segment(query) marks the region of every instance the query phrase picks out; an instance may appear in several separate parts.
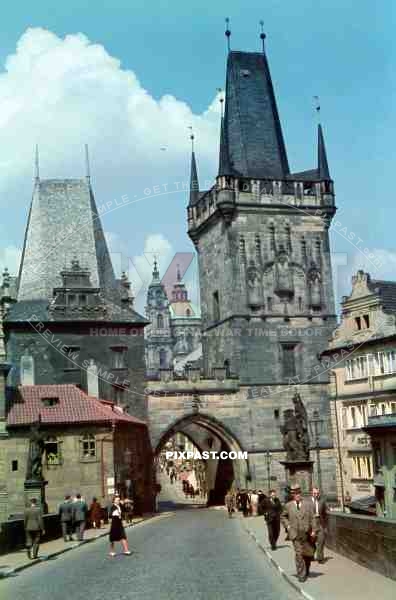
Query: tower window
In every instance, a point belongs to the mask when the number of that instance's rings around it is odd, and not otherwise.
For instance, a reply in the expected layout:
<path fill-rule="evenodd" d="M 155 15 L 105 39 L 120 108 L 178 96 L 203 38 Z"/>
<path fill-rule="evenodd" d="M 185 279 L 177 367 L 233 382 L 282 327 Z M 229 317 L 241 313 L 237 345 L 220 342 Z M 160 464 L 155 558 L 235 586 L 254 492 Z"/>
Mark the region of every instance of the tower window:
<path fill-rule="evenodd" d="M 113 368 L 118 369 L 127 368 L 127 361 L 128 349 L 125 347 L 120 347 L 118 348 L 113 348 L 112 363 Z"/>
<path fill-rule="evenodd" d="M 272 311 L 273 309 L 273 304 L 272 297 L 268 297 L 267 300 L 268 311 Z"/>
<path fill-rule="evenodd" d="M 303 306 L 302 297 L 298 297 L 298 310 L 301 311 L 303 310 Z"/>
<path fill-rule="evenodd" d="M 69 306 L 73 306 L 77 304 L 77 298 L 75 294 L 69 294 L 67 297 L 67 303 Z"/>
<path fill-rule="evenodd" d="M 84 294 L 80 294 L 79 297 L 79 304 L 83 306 L 87 305 L 87 296 Z"/>
<path fill-rule="evenodd" d="M 363 319 L 365 324 L 365 326 L 367 329 L 371 326 L 370 325 L 369 315 L 365 314 L 367 315 L 363 315 Z"/>
<path fill-rule="evenodd" d="M 159 352 L 159 364 L 160 368 L 167 368 L 167 355 L 166 350 L 162 349 Z"/>
<path fill-rule="evenodd" d="M 187 307 L 186 311 L 186 315 L 188 318 L 191 314 L 190 308 L 189 310 Z"/>
<path fill-rule="evenodd" d="M 219 293 L 220 292 L 216 291 L 214 292 L 213 293 L 213 320 L 215 321 L 219 321 L 220 319 L 220 310 Z"/>
<path fill-rule="evenodd" d="M 117 386 L 113 386 L 113 399 L 114 403 L 118 406 L 123 406 L 124 396 L 124 388 Z"/>
<path fill-rule="evenodd" d="M 277 421 L 279 418 L 279 409 L 275 409 L 274 412 L 274 417 Z"/>
<path fill-rule="evenodd" d="M 157 317 L 157 328 L 162 329 L 164 326 L 164 322 L 163 315 L 159 314 Z"/>
<path fill-rule="evenodd" d="M 12 460 L 11 465 L 11 471 L 14 472 L 18 471 L 18 460 Z"/>
<path fill-rule="evenodd" d="M 362 317 L 356 317 L 355 319 L 355 323 L 357 330 L 361 330 L 362 329 L 361 318 Z"/>
<path fill-rule="evenodd" d="M 282 369 L 284 378 L 291 378 L 296 375 L 295 354 L 295 344 L 282 344 Z"/>

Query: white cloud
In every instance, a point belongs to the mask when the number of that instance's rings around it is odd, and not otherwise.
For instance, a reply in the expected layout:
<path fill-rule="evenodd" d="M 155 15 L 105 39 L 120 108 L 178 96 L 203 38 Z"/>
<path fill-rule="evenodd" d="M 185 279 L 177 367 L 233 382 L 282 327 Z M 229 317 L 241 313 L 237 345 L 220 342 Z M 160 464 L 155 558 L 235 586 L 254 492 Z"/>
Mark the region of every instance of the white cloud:
<path fill-rule="evenodd" d="M 158 176 L 186 173 L 189 149 L 189 125 L 193 126 L 196 135 L 202 170 L 217 163 L 219 125 L 218 102 L 214 101 L 203 114 L 194 114 L 187 104 L 170 95 L 165 95 L 157 101 L 142 86 L 133 71 L 122 69 L 118 60 L 108 54 L 103 46 L 91 43 L 84 34 L 68 35 L 63 39 L 44 29 L 34 28 L 26 31 L 18 41 L 15 53 L 7 58 L 4 71 L 0 76 L 0 125 L 2 132 L 2 142 L 0 146 L 0 165 L 7 168 L 7 178 L 0 178 L 0 189 L 11 186 L 19 179 L 31 176 L 33 169 L 33 154 L 35 143 L 39 144 L 42 177 L 81 175 L 84 171 L 83 144 L 89 143 L 93 175 L 101 181 L 121 175 Z"/>
<path fill-rule="evenodd" d="M 4 248 L 0 248 L 0 275 L 2 274 L 5 268 L 8 268 L 9 274 L 13 275 L 17 274 L 19 267 L 20 260 L 21 256 L 21 249 L 17 247 L 13 246 L 8 246 Z"/>

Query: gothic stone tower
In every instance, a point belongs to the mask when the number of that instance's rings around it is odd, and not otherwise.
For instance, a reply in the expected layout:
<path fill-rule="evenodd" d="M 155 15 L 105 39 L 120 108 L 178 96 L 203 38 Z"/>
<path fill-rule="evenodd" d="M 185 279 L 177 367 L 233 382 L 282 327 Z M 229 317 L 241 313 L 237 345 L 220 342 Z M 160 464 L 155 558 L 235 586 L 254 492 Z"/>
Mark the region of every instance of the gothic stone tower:
<path fill-rule="evenodd" d="M 335 212 L 333 182 L 330 178 L 322 129 L 318 128 L 318 168 L 297 173 L 290 171 L 268 64 L 265 53 L 232 51 L 228 54 L 225 110 L 222 118 L 218 177 L 210 191 L 199 192 L 196 160 L 193 152 L 191 168 L 191 190 L 188 211 L 188 232 L 198 252 L 200 282 L 204 363 L 206 372 L 226 364 L 231 372 L 238 376 L 253 419 L 261 430 L 253 445 L 262 453 L 267 448 L 280 449 L 279 421 L 283 410 L 291 405 L 292 385 L 297 385 L 310 416 L 315 408 L 329 417 L 327 389 L 328 375 L 318 362 L 318 354 L 327 347 L 327 341 L 336 323 L 332 285 L 328 227 Z M 321 446 L 328 449 L 329 459 L 327 469 L 331 470 L 331 436 L 329 431 L 321 438 Z M 259 397 L 263 399 L 259 409 L 256 403 Z"/>

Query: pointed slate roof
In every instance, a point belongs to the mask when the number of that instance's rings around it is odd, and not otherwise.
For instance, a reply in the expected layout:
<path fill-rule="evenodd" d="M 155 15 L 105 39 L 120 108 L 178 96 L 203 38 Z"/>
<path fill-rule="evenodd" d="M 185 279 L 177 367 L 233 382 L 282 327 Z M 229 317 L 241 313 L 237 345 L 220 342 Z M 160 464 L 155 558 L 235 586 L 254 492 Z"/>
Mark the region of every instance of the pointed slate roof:
<path fill-rule="evenodd" d="M 190 196 L 189 205 L 191 206 L 195 205 L 198 199 L 199 193 L 199 186 L 196 161 L 195 153 L 193 149 L 191 157 L 191 162 L 190 185 Z"/>
<path fill-rule="evenodd" d="M 256 178 L 270 178 L 281 179 L 286 177 L 289 173 L 288 161 L 267 59 L 264 53 L 231 51 L 228 56 L 227 66 L 226 101 L 220 153 L 220 157 L 224 158 L 228 157 L 230 168 L 233 174 L 245 177 Z M 220 166 L 221 171 L 228 170 L 223 161 Z"/>
<path fill-rule="evenodd" d="M 323 132 L 321 124 L 319 124 L 318 127 L 318 175 L 319 179 L 324 180 L 331 180 L 330 176 L 329 171 L 326 151 L 324 139 Z"/>
<path fill-rule="evenodd" d="M 106 289 L 111 290 L 117 286 L 110 257 L 91 187 L 87 178 L 80 179 L 59 179 L 37 180 L 35 184 L 26 231 L 19 275 L 18 300 L 48 299 L 52 297 L 53 288 L 60 287 L 62 283 L 60 272 L 76 258 L 82 266 L 90 271 L 92 287 L 100 287 L 106 294 Z"/>

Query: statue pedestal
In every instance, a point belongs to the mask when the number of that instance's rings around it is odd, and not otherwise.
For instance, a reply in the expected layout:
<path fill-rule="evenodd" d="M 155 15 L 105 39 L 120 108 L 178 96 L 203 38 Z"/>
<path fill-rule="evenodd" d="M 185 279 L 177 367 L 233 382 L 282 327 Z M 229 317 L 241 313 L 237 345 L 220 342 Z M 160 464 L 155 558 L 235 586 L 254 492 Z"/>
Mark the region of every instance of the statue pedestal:
<path fill-rule="evenodd" d="M 308 460 L 297 460 L 293 461 L 281 461 L 281 464 L 285 466 L 287 486 L 299 485 L 301 489 L 302 495 L 309 495 L 312 489 L 313 477 L 313 467 L 314 461 Z"/>
<path fill-rule="evenodd" d="M 31 480 L 25 480 L 24 485 L 24 489 L 25 505 L 28 506 L 30 505 L 30 501 L 32 498 L 36 498 L 37 502 L 41 507 L 44 513 L 46 512 L 45 509 L 46 505 L 45 498 L 45 487 L 49 482 L 44 480 L 39 481 Z"/>

